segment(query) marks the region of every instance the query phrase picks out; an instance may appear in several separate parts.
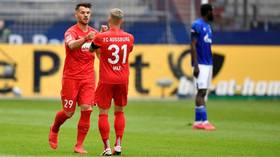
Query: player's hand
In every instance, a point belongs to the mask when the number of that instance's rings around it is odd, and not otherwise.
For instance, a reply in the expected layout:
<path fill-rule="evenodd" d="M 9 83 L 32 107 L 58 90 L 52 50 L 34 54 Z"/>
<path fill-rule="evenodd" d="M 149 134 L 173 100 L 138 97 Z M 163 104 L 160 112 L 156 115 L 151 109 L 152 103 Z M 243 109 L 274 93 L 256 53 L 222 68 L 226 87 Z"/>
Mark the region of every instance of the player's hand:
<path fill-rule="evenodd" d="M 95 34 L 92 30 L 90 33 L 89 32 L 85 38 L 87 40 L 92 40 L 94 37 Z"/>
<path fill-rule="evenodd" d="M 198 76 L 200 71 L 198 66 L 194 66 L 193 76 L 196 78 L 198 78 Z"/>
<path fill-rule="evenodd" d="M 100 32 L 102 32 L 100 33 L 105 32 L 109 29 L 107 25 L 101 25 L 101 26 Z"/>

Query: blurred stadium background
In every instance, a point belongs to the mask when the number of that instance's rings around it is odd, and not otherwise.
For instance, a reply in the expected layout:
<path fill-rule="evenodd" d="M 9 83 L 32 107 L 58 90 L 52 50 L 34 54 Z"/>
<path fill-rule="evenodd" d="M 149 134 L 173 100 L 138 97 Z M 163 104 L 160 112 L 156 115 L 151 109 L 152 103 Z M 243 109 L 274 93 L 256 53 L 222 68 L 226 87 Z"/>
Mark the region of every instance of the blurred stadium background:
<path fill-rule="evenodd" d="M 118 7 L 123 8 L 126 12 L 126 22 L 124 29 L 134 34 L 136 38 L 136 43 L 141 44 L 169 43 L 184 44 L 189 41 L 188 33 L 191 22 L 199 16 L 199 7 L 202 1 L 198 0 L 124 0 L 113 1 L 107 0 L 99 1 L 92 1 L 94 7 L 93 25 L 97 27 L 106 21 L 108 10 L 113 7 Z M 6 26 L 11 30 L 13 34 L 18 34 L 22 36 L 24 44 L 32 42 L 32 37 L 37 34 L 45 34 L 50 40 L 51 38 L 62 40 L 64 30 L 76 20 L 73 17 L 73 6 L 79 2 L 78 0 L 67 1 L 63 0 L 1 0 L 1 5 L 0 18 L 6 21 Z M 276 0 L 269 0 L 265 1 L 257 0 L 210 0 L 215 7 L 216 16 L 215 20 L 214 30 L 218 32 L 228 31 L 233 33 L 236 32 L 247 32 L 258 31 L 262 33 L 267 32 L 274 32 L 280 30 L 279 26 L 280 20 L 279 14 L 280 6 L 280 2 Z"/>
<path fill-rule="evenodd" d="M 136 45 L 129 61 L 131 67 L 129 91 L 130 100 L 127 109 L 127 124 L 124 145 L 124 156 L 192 156 L 196 157 L 231 156 L 280 156 L 279 142 L 280 138 L 280 108 L 279 104 L 280 92 L 280 0 L 209 0 L 214 5 L 215 20 L 213 24 L 214 38 L 213 42 L 214 62 L 213 85 L 209 96 L 208 107 L 210 120 L 218 127 L 217 131 L 209 133 L 203 132 L 197 132 L 191 129 L 194 113 L 193 97 L 195 92 L 191 75 L 189 43 L 190 25 L 198 17 L 200 4 L 207 0 L 84 0 L 93 4 L 92 26 L 99 29 L 102 24 L 106 24 L 107 14 L 111 8 L 118 7 L 125 11 L 125 23 L 123 28 L 135 36 Z M 83 1 L 75 0 L 0 0 L 0 156 L 73 156 L 72 149 L 75 138 L 76 124 L 78 117 L 78 113 L 62 127 L 61 146 L 57 151 L 50 150 L 47 141 L 48 130 L 56 111 L 60 109 L 59 95 L 61 86 L 61 77 L 65 55 L 63 43 L 63 35 L 66 29 L 76 22 L 73 15 L 75 5 Z M 103 149 L 96 125 L 97 108 L 92 115 L 92 130 L 84 145 L 90 152 L 89 156 L 97 156 Z M 98 72 L 98 60 L 96 59 L 95 68 Z"/>
<path fill-rule="evenodd" d="M 135 35 L 137 44 L 164 44 L 168 43 L 179 44 L 185 44 L 189 42 L 189 28 L 192 21 L 199 16 L 199 12 L 200 0 L 120 0 L 116 1 L 106 0 L 91 1 L 93 5 L 93 26 L 98 27 L 106 21 L 108 10 L 113 7 L 119 7 L 125 10 L 126 14 L 126 23 L 123 28 Z M 209 0 L 215 7 L 215 20 L 214 29 L 217 33 L 215 38 L 216 44 L 235 43 L 242 43 L 240 44 L 253 43 L 268 44 L 279 43 L 279 41 L 265 41 L 260 38 L 254 39 L 257 41 L 248 41 L 248 36 L 253 35 L 261 36 L 262 34 L 274 32 L 279 32 L 280 15 L 280 2 L 277 0 L 268 0 L 264 1 L 258 0 Z M 73 6 L 81 1 L 73 0 L 69 1 L 63 0 L 1 0 L 0 13 L 0 18 L 5 21 L 6 27 L 10 29 L 11 33 L 20 35 L 23 39 L 23 43 L 32 43 L 34 35 L 39 34 L 43 34 L 49 39 L 57 39 L 61 42 L 63 39 L 63 34 L 66 28 L 75 22 L 73 15 Z M 245 34 L 247 38 L 236 41 L 234 37 L 238 37 L 237 32 Z M 223 37 L 225 34 L 225 30 L 228 34 L 228 37 Z M 54 40 L 48 42 L 57 42 Z M 258 31 L 258 34 L 253 32 Z"/>
<path fill-rule="evenodd" d="M 158 97 L 168 96 L 191 97 L 194 92 L 192 84 L 189 49 L 190 38 L 189 32 L 192 21 L 199 17 L 199 6 L 204 1 L 196 0 L 120 0 L 116 1 L 106 0 L 87 1 L 93 3 L 93 16 L 91 25 L 98 29 L 101 24 L 106 24 L 107 14 L 110 8 L 117 7 L 122 8 L 126 14 L 124 29 L 135 36 L 136 48 L 130 60 L 131 69 L 130 97 Z M 276 0 L 210 0 L 214 7 L 215 21 L 213 25 L 214 35 L 214 71 L 212 93 L 216 95 L 225 96 L 239 95 L 246 96 L 267 96 L 278 97 L 280 93 L 280 78 L 279 73 L 273 73 L 269 71 L 278 71 L 280 54 L 279 55 L 280 17 L 280 1 Z M 81 1 L 75 0 L 70 1 L 60 0 L 0 0 L 0 14 L 1 40 L 0 55 L 1 63 L 0 67 L 1 77 L 0 93 L 8 95 L 13 91 L 15 95 L 57 97 L 60 87 L 60 79 L 64 60 L 63 37 L 65 30 L 75 22 L 73 15 L 74 5 Z M 96 70 L 98 64 L 96 60 Z"/>
<path fill-rule="evenodd" d="M 131 70 L 130 97 L 159 97 L 168 96 L 191 97 L 194 93 L 191 74 L 189 47 L 190 40 L 189 32 L 192 21 L 199 17 L 199 6 L 204 1 L 196 0 L 120 0 L 116 1 L 106 0 L 87 1 L 93 3 L 93 16 L 91 25 L 98 29 L 101 24 L 106 24 L 107 14 L 110 8 L 117 7 L 124 9 L 126 15 L 124 29 L 135 36 L 136 48 L 130 59 Z M 261 96 L 278 97 L 280 93 L 280 73 L 273 73 L 269 71 L 278 71 L 280 54 L 279 46 L 280 26 L 280 0 L 210 0 L 214 7 L 215 21 L 213 25 L 214 35 L 214 70 L 212 95 L 227 96 Z M 64 31 L 76 21 L 73 17 L 74 5 L 82 1 L 74 0 L 70 1 L 62 0 L 0 0 L 0 26 L 1 30 L 0 63 L 0 91 L 1 95 L 21 95 L 27 97 L 41 96 L 46 97 L 57 97 L 60 89 L 60 81 L 64 58 L 63 39 Z M 96 72 L 98 69 L 98 61 L 96 61 Z"/>

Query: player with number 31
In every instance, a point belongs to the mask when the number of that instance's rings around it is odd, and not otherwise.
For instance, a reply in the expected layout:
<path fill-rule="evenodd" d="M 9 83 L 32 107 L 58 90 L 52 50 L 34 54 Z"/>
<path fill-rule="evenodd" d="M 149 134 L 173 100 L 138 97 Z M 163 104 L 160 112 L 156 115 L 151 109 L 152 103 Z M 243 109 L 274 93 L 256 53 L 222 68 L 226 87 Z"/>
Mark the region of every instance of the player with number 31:
<path fill-rule="evenodd" d="M 112 154 L 109 142 L 109 138 L 110 126 L 108 120 L 108 112 L 111 105 L 111 100 L 113 99 L 115 104 L 114 111 L 115 118 L 114 121 L 114 126 L 116 135 L 116 139 L 113 152 L 114 155 L 119 155 L 121 152 L 121 145 L 122 137 L 124 132 L 125 124 L 125 118 L 124 114 L 123 109 L 127 104 L 128 85 L 129 79 L 129 66 L 128 59 L 129 55 L 133 48 L 134 38 L 131 34 L 124 32 L 120 27 L 123 22 L 123 18 L 124 14 L 122 10 L 116 8 L 111 10 L 108 19 L 109 29 L 105 32 L 97 34 L 94 39 L 92 45 L 92 49 L 96 49 L 99 54 L 100 61 L 99 78 L 99 82 L 95 94 L 95 102 L 99 108 L 99 118 L 98 123 L 99 129 L 104 145 L 104 150 L 102 154 L 106 156 Z"/>

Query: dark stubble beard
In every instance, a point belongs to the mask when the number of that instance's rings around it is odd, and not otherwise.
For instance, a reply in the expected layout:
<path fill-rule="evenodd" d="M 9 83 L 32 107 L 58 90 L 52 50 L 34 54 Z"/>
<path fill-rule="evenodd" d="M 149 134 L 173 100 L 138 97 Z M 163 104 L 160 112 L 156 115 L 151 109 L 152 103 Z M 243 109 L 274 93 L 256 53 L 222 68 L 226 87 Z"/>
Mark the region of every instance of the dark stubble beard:
<path fill-rule="evenodd" d="M 86 24 L 82 19 L 78 21 L 80 22 L 79 23 L 83 25 L 88 25 L 88 21 Z"/>

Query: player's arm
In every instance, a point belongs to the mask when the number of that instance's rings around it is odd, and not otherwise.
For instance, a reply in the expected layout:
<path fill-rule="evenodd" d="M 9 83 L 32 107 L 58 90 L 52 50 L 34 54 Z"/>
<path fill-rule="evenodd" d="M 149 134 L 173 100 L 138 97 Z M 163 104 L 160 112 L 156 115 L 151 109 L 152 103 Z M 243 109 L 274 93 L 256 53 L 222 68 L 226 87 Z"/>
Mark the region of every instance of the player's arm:
<path fill-rule="evenodd" d="M 91 45 L 90 50 L 92 52 L 96 52 L 97 57 L 100 58 L 100 52 L 99 48 L 100 48 L 102 44 L 100 34 L 101 33 L 105 32 L 109 30 L 109 27 L 106 25 L 101 25 L 100 32 L 100 33 L 96 35 Z"/>
<path fill-rule="evenodd" d="M 93 40 L 93 41 L 90 46 L 89 51 L 91 52 L 95 52 L 97 58 L 100 59 L 100 46 L 99 46 L 100 44 L 101 46 L 99 37 L 97 34 L 96 36 Z"/>
<path fill-rule="evenodd" d="M 134 51 L 133 50 L 134 44 L 134 37 L 131 33 L 130 37 L 131 39 L 131 47 L 130 52 Z"/>
<path fill-rule="evenodd" d="M 193 72 L 193 76 L 197 78 L 199 74 L 199 69 L 198 65 L 197 56 L 196 46 L 198 33 L 193 31 L 192 29 L 191 34 L 191 58 L 194 69 Z"/>
<path fill-rule="evenodd" d="M 90 48 L 90 50 L 91 52 L 96 51 L 97 53 L 97 50 L 101 47 L 99 46 L 94 42 L 92 42 Z"/>
<path fill-rule="evenodd" d="M 98 49 L 94 52 L 96 52 L 96 55 L 99 60 L 100 58 L 100 49 Z"/>
<path fill-rule="evenodd" d="M 90 51 L 93 52 L 94 51 L 98 53 L 99 52 L 101 51 L 97 51 L 101 46 L 102 45 L 101 40 L 100 34 L 97 34 L 94 38 L 92 44 L 91 42 Z"/>
<path fill-rule="evenodd" d="M 67 46 L 72 50 L 79 48 L 88 40 L 89 40 L 93 39 L 94 35 L 94 32 L 91 32 L 84 37 L 76 40 L 72 40 L 68 42 Z"/>

